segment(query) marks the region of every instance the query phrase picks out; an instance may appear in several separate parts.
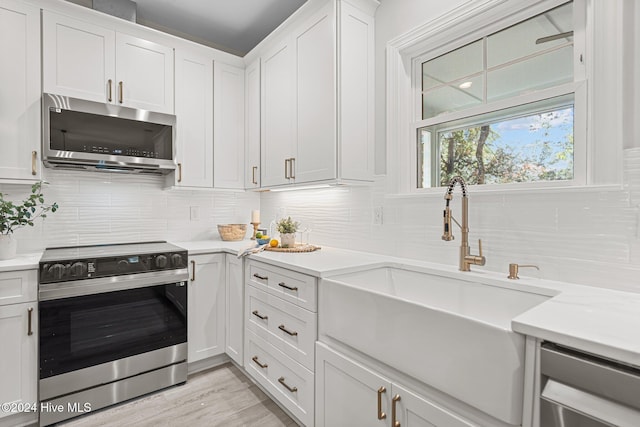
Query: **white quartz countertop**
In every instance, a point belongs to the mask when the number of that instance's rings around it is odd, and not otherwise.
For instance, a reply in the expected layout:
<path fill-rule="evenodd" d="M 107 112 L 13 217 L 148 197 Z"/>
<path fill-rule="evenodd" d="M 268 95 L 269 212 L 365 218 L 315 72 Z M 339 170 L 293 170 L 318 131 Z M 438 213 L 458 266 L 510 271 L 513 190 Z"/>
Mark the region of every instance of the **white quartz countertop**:
<path fill-rule="evenodd" d="M 512 329 L 517 332 L 634 365 L 640 367 L 640 293 L 631 293 L 575 284 L 523 277 L 515 281 L 506 279 L 504 274 L 484 271 L 478 268 L 468 273 L 459 272 L 454 265 L 434 264 L 382 255 L 328 247 L 324 247 L 318 251 L 307 253 L 290 253 L 266 251 L 248 256 L 252 259 L 322 278 L 344 273 L 390 264 L 426 267 L 440 274 L 461 279 L 488 283 L 535 292 L 540 289 L 549 296 L 548 300 L 517 316 L 512 321 Z M 235 254 L 256 243 L 247 239 L 242 241 L 230 242 L 218 240 L 171 242 L 186 249 L 191 255 L 219 252 Z M 37 269 L 42 252 L 17 255 L 13 260 L 0 261 L 0 272 L 18 270 Z"/>
<path fill-rule="evenodd" d="M 34 269 L 38 269 L 39 265 L 39 261 L 42 255 L 42 252 L 33 253 L 19 254 L 14 258 L 9 260 L 0 260 L 0 272 L 7 271 L 25 270 Z"/>

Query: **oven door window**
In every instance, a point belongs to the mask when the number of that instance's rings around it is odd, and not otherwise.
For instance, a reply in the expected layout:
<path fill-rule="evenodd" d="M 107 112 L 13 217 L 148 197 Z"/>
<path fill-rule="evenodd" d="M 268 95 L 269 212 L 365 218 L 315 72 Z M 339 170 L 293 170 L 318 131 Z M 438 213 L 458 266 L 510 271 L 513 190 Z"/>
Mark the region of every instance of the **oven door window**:
<path fill-rule="evenodd" d="M 184 282 L 39 302 L 40 328 L 40 379 L 45 378 L 186 342 L 187 338 L 187 288 Z"/>

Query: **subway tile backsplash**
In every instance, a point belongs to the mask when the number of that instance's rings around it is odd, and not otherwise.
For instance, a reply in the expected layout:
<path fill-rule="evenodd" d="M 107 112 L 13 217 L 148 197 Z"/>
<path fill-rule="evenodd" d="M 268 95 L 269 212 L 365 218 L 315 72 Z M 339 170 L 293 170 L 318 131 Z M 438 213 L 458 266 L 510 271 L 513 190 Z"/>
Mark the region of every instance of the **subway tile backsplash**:
<path fill-rule="evenodd" d="M 180 241 L 218 239 L 216 223 L 248 223 L 252 209 L 260 209 L 264 228 L 276 217 L 290 215 L 310 229 L 310 241 L 316 244 L 373 252 L 452 265 L 457 265 L 459 236 L 452 242 L 441 241 L 443 197 L 403 197 L 385 196 L 386 180 L 380 176 L 372 187 L 342 187 L 277 193 L 227 192 L 192 190 L 164 190 L 164 177 L 111 174 L 44 169 L 44 178 L 51 183 L 45 189 L 46 202 L 57 201 L 61 208 L 44 221 L 16 232 L 21 252 L 38 251 L 46 247 L 156 240 Z M 510 262 L 539 264 L 541 270 L 522 271 L 525 275 L 602 287 L 640 292 L 640 147 L 624 151 L 624 185 L 618 189 L 578 189 L 574 191 L 487 193 L 470 193 L 470 236 L 473 252 L 477 252 L 477 239 L 482 237 L 487 266 L 474 268 L 507 273 L 507 267 Z M 22 199 L 28 195 L 29 186 L 0 185 L 0 192 Z M 380 205 L 383 209 L 383 225 L 374 225 L 373 210 Z M 200 219 L 191 222 L 189 209 L 197 205 Z M 454 215 L 459 215 L 459 197 L 454 197 L 453 206 Z"/>

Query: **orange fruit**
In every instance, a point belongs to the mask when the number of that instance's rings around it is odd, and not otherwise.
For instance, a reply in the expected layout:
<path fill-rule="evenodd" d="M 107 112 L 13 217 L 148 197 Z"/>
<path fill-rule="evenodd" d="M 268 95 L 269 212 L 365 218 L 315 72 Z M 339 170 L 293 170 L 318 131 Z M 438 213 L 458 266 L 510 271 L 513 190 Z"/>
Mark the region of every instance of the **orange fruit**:
<path fill-rule="evenodd" d="M 270 242 L 270 247 L 277 247 L 279 245 L 279 241 L 276 239 L 272 239 Z"/>

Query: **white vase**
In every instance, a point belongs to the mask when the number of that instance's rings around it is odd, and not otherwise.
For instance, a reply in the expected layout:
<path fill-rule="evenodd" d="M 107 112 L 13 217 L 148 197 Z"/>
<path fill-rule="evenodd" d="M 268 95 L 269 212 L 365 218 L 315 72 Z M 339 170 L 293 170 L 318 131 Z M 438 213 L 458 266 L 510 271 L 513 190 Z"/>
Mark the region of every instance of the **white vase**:
<path fill-rule="evenodd" d="M 286 248 L 293 248 L 295 245 L 295 239 L 296 233 L 280 233 L 280 241 L 281 247 Z"/>
<path fill-rule="evenodd" d="M 6 260 L 10 259 L 15 258 L 16 254 L 17 246 L 17 241 L 12 234 L 0 234 L 0 260 Z"/>

